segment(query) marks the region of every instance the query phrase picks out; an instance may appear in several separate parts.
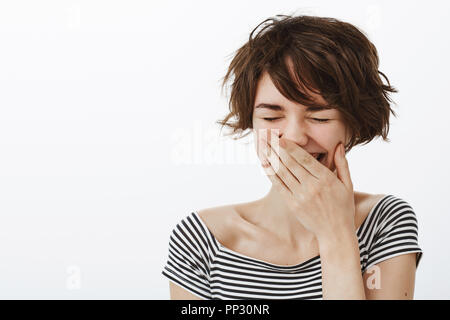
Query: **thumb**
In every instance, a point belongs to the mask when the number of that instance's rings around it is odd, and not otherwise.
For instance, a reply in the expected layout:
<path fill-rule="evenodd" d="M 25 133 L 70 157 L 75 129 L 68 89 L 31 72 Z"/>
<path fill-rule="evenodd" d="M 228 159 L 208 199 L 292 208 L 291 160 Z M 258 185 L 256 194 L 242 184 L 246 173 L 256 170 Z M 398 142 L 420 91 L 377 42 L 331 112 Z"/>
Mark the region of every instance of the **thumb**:
<path fill-rule="evenodd" d="M 341 142 L 336 149 L 335 154 L 335 162 L 337 171 L 337 175 L 338 177 L 344 184 L 348 189 L 353 190 L 353 186 L 351 178 L 350 173 L 348 162 L 345 156 L 345 151 L 344 146 Z"/>

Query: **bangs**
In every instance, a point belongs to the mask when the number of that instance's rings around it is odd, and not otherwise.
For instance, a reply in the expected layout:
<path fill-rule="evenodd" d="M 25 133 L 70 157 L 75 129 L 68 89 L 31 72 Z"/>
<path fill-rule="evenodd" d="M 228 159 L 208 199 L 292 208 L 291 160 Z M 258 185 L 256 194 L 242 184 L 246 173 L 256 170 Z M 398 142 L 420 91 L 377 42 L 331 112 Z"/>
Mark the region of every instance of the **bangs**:
<path fill-rule="evenodd" d="M 316 81 L 317 75 L 315 73 L 316 68 L 305 58 L 301 56 L 296 56 L 300 61 L 293 59 L 288 55 L 283 59 L 281 59 L 270 64 L 265 69 L 271 78 L 275 86 L 280 93 L 289 100 L 307 106 L 316 107 L 320 107 L 328 109 L 335 109 L 321 94 L 322 91 Z"/>

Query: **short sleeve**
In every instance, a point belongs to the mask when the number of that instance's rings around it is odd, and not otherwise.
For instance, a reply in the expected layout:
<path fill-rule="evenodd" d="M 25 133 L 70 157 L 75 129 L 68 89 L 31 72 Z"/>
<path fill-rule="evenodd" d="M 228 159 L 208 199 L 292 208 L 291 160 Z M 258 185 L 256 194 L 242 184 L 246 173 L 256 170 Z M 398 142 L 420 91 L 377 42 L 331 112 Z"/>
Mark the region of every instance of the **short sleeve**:
<path fill-rule="evenodd" d="M 416 252 L 416 269 L 422 257 L 423 253 L 418 241 L 418 222 L 413 208 L 405 201 L 397 197 L 391 196 L 384 205 L 380 214 L 372 244 L 369 250 L 366 270 L 371 266 L 391 258 L 404 254 Z"/>
<path fill-rule="evenodd" d="M 168 256 L 167 261 L 161 273 L 170 280 L 192 293 L 204 299 L 210 299 L 211 295 L 209 278 L 208 249 L 200 231 L 191 217 L 186 217 L 173 229 L 170 235 L 168 249 Z"/>

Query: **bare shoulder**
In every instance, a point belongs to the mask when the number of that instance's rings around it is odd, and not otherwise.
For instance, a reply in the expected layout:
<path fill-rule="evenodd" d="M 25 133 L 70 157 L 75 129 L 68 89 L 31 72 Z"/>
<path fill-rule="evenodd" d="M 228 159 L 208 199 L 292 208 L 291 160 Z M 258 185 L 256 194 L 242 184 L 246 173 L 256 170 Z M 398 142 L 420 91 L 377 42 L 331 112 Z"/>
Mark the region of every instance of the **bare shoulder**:
<path fill-rule="evenodd" d="M 223 244 L 228 243 L 232 240 L 231 228 L 230 227 L 233 223 L 233 217 L 234 213 L 232 205 L 223 205 L 221 206 L 211 207 L 202 209 L 197 211 L 198 214 L 203 223 L 208 227 L 209 231 L 213 234 L 217 241 Z"/>
<path fill-rule="evenodd" d="M 356 219 L 355 223 L 359 226 L 364 220 L 368 215 L 374 206 L 383 198 L 388 195 L 384 194 L 373 194 L 362 192 L 354 191 L 355 201 Z"/>
<path fill-rule="evenodd" d="M 243 202 L 238 204 L 231 204 L 202 209 L 197 211 L 198 215 L 214 236 L 221 244 L 231 248 L 245 236 L 249 231 L 248 227 L 238 213 L 238 207 L 245 205 Z"/>
<path fill-rule="evenodd" d="M 368 196 L 367 200 L 366 200 L 371 208 L 375 205 L 378 201 L 387 196 L 387 194 L 367 194 Z"/>

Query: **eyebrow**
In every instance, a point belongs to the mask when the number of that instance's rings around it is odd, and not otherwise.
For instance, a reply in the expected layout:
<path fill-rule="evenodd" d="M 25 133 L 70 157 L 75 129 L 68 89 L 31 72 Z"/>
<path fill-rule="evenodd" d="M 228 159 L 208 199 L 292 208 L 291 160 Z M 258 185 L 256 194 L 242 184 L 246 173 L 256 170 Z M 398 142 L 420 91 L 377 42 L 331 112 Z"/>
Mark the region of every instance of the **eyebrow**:
<path fill-rule="evenodd" d="M 276 111 L 283 111 L 286 109 L 285 108 L 279 105 L 274 104 L 260 103 L 255 108 L 255 109 L 260 108 L 265 108 Z M 315 112 L 325 110 L 334 109 L 334 108 L 327 106 L 307 106 L 306 109 L 307 111 L 311 111 Z"/>

